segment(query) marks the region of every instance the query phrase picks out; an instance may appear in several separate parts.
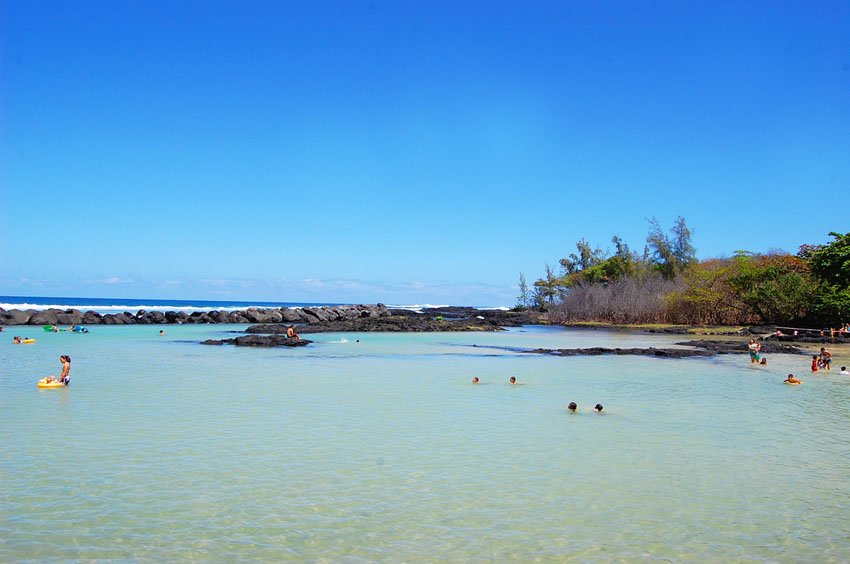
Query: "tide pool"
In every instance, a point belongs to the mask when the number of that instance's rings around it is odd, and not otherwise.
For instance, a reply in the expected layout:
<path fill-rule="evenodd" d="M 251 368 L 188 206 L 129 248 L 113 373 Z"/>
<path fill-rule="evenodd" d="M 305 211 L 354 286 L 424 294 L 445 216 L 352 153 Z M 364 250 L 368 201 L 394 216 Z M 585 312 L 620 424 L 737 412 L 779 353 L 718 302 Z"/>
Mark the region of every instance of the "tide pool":
<path fill-rule="evenodd" d="M 772 355 L 766 368 L 751 366 L 745 354 L 681 360 L 622 356 L 560 358 L 517 353 L 514 348 L 669 346 L 683 337 L 538 327 L 498 333 L 304 335 L 317 343 L 296 350 L 200 346 L 200 339 L 227 337 L 244 326 L 94 326 L 88 335 L 43 333 L 39 328 L 6 327 L 0 348 L 0 561 L 70 559 L 403 561 L 462 560 L 685 560 L 850 561 L 850 442 L 850 379 L 831 373 L 811 375 L 806 356 Z M 37 390 L 37 378 L 58 373 L 60 354 L 72 356 L 72 384 L 68 389 Z M 36 337 L 36 345 L 11 345 L 11 334 Z M 805 382 L 795 387 L 780 384 L 789 371 Z M 578 415 L 565 412 L 570 400 L 581 406 Z M 606 405 L 603 416 L 590 412 L 596 402 Z M 512 374 L 524 385 L 506 384 Z"/>

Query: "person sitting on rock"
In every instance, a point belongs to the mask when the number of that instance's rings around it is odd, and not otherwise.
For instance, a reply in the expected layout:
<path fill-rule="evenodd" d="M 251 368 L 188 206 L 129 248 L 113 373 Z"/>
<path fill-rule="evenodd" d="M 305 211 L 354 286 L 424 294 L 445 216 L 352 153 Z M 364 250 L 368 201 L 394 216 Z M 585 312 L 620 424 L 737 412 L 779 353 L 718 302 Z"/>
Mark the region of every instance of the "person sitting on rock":
<path fill-rule="evenodd" d="M 287 338 L 289 338 L 300 339 L 300 338 L 295 330 L 295 329 L 294 325 L 290 325 L 287 329 L 286 334 Z"/>

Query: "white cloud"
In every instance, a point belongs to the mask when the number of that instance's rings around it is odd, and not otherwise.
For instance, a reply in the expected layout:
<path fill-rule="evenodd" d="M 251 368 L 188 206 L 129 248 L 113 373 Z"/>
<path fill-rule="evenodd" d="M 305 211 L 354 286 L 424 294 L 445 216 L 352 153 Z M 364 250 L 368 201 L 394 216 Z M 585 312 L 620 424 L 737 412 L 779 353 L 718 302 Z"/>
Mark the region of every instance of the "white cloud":
<path fill-rule="evenodd" d="M 123 278 L 116 276 L 112 276 L 99 280 L 99 283 L 107 285 L 124 284 L 131 284 L 135 282 L 135 280 L 131 278 Z"/>

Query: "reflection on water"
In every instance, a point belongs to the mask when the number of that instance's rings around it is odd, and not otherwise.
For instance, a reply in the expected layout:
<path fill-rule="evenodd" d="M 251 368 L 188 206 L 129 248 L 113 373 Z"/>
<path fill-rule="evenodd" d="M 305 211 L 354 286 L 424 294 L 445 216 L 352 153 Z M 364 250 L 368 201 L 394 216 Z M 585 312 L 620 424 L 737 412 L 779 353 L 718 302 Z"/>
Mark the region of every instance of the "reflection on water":
<path fill-rule="evenodd" d="M 180 326 L 160 339 L 152 327 L 96 327 L 89 336 L 45 335 L 29 349 L 0 343 L 0 560 L 67 559 L 454 560 L 679 559 L 850 560 L 846 477 L 850 471 L 850 382 L 834 374 L 807 374 L 805 357 L 774 355 L 767 367 L 752 367 L 744 355 L 680 360 L 636 357 L 553 357 L 513 353 L 489 347 L 534 348 L 665 346 L 681 337 L 535 328 L 498 334 L 371 334 L 313 335 L 315 346 L 287 350 L 200 346 L 195 342 L 223 333 L 222 327 Z M 35 380 L 58 369 L 58 354 L 73 356 L 73 384 L 69 389 L 37 390 Z M 805 385 L 792 387 L 779 384 L 789 371 L 802 376 Z M 579 403 L 578 415 L 565 412 L 569 401 Z M 596 402 L 605 404 L 605 416 L 591 413 Z M 512 374 L 527 385 L 509 386 Z"/>

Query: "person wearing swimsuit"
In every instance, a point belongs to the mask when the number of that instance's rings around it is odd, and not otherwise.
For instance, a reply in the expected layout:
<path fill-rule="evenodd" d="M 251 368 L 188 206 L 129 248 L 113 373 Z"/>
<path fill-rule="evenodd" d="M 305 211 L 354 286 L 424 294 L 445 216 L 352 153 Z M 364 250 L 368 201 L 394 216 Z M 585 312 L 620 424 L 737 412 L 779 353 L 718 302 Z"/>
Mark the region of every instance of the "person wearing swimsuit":
<path fill-rule="evenodd" d="M 60 375 L 59 381 L 65 385 L 69 385 L 70 381 L 70 375 L 71 361 L 70 356 L 66 355 L 62 355 L 60 358 L 60 362 L 62 363 L 62 371 Z"/>

